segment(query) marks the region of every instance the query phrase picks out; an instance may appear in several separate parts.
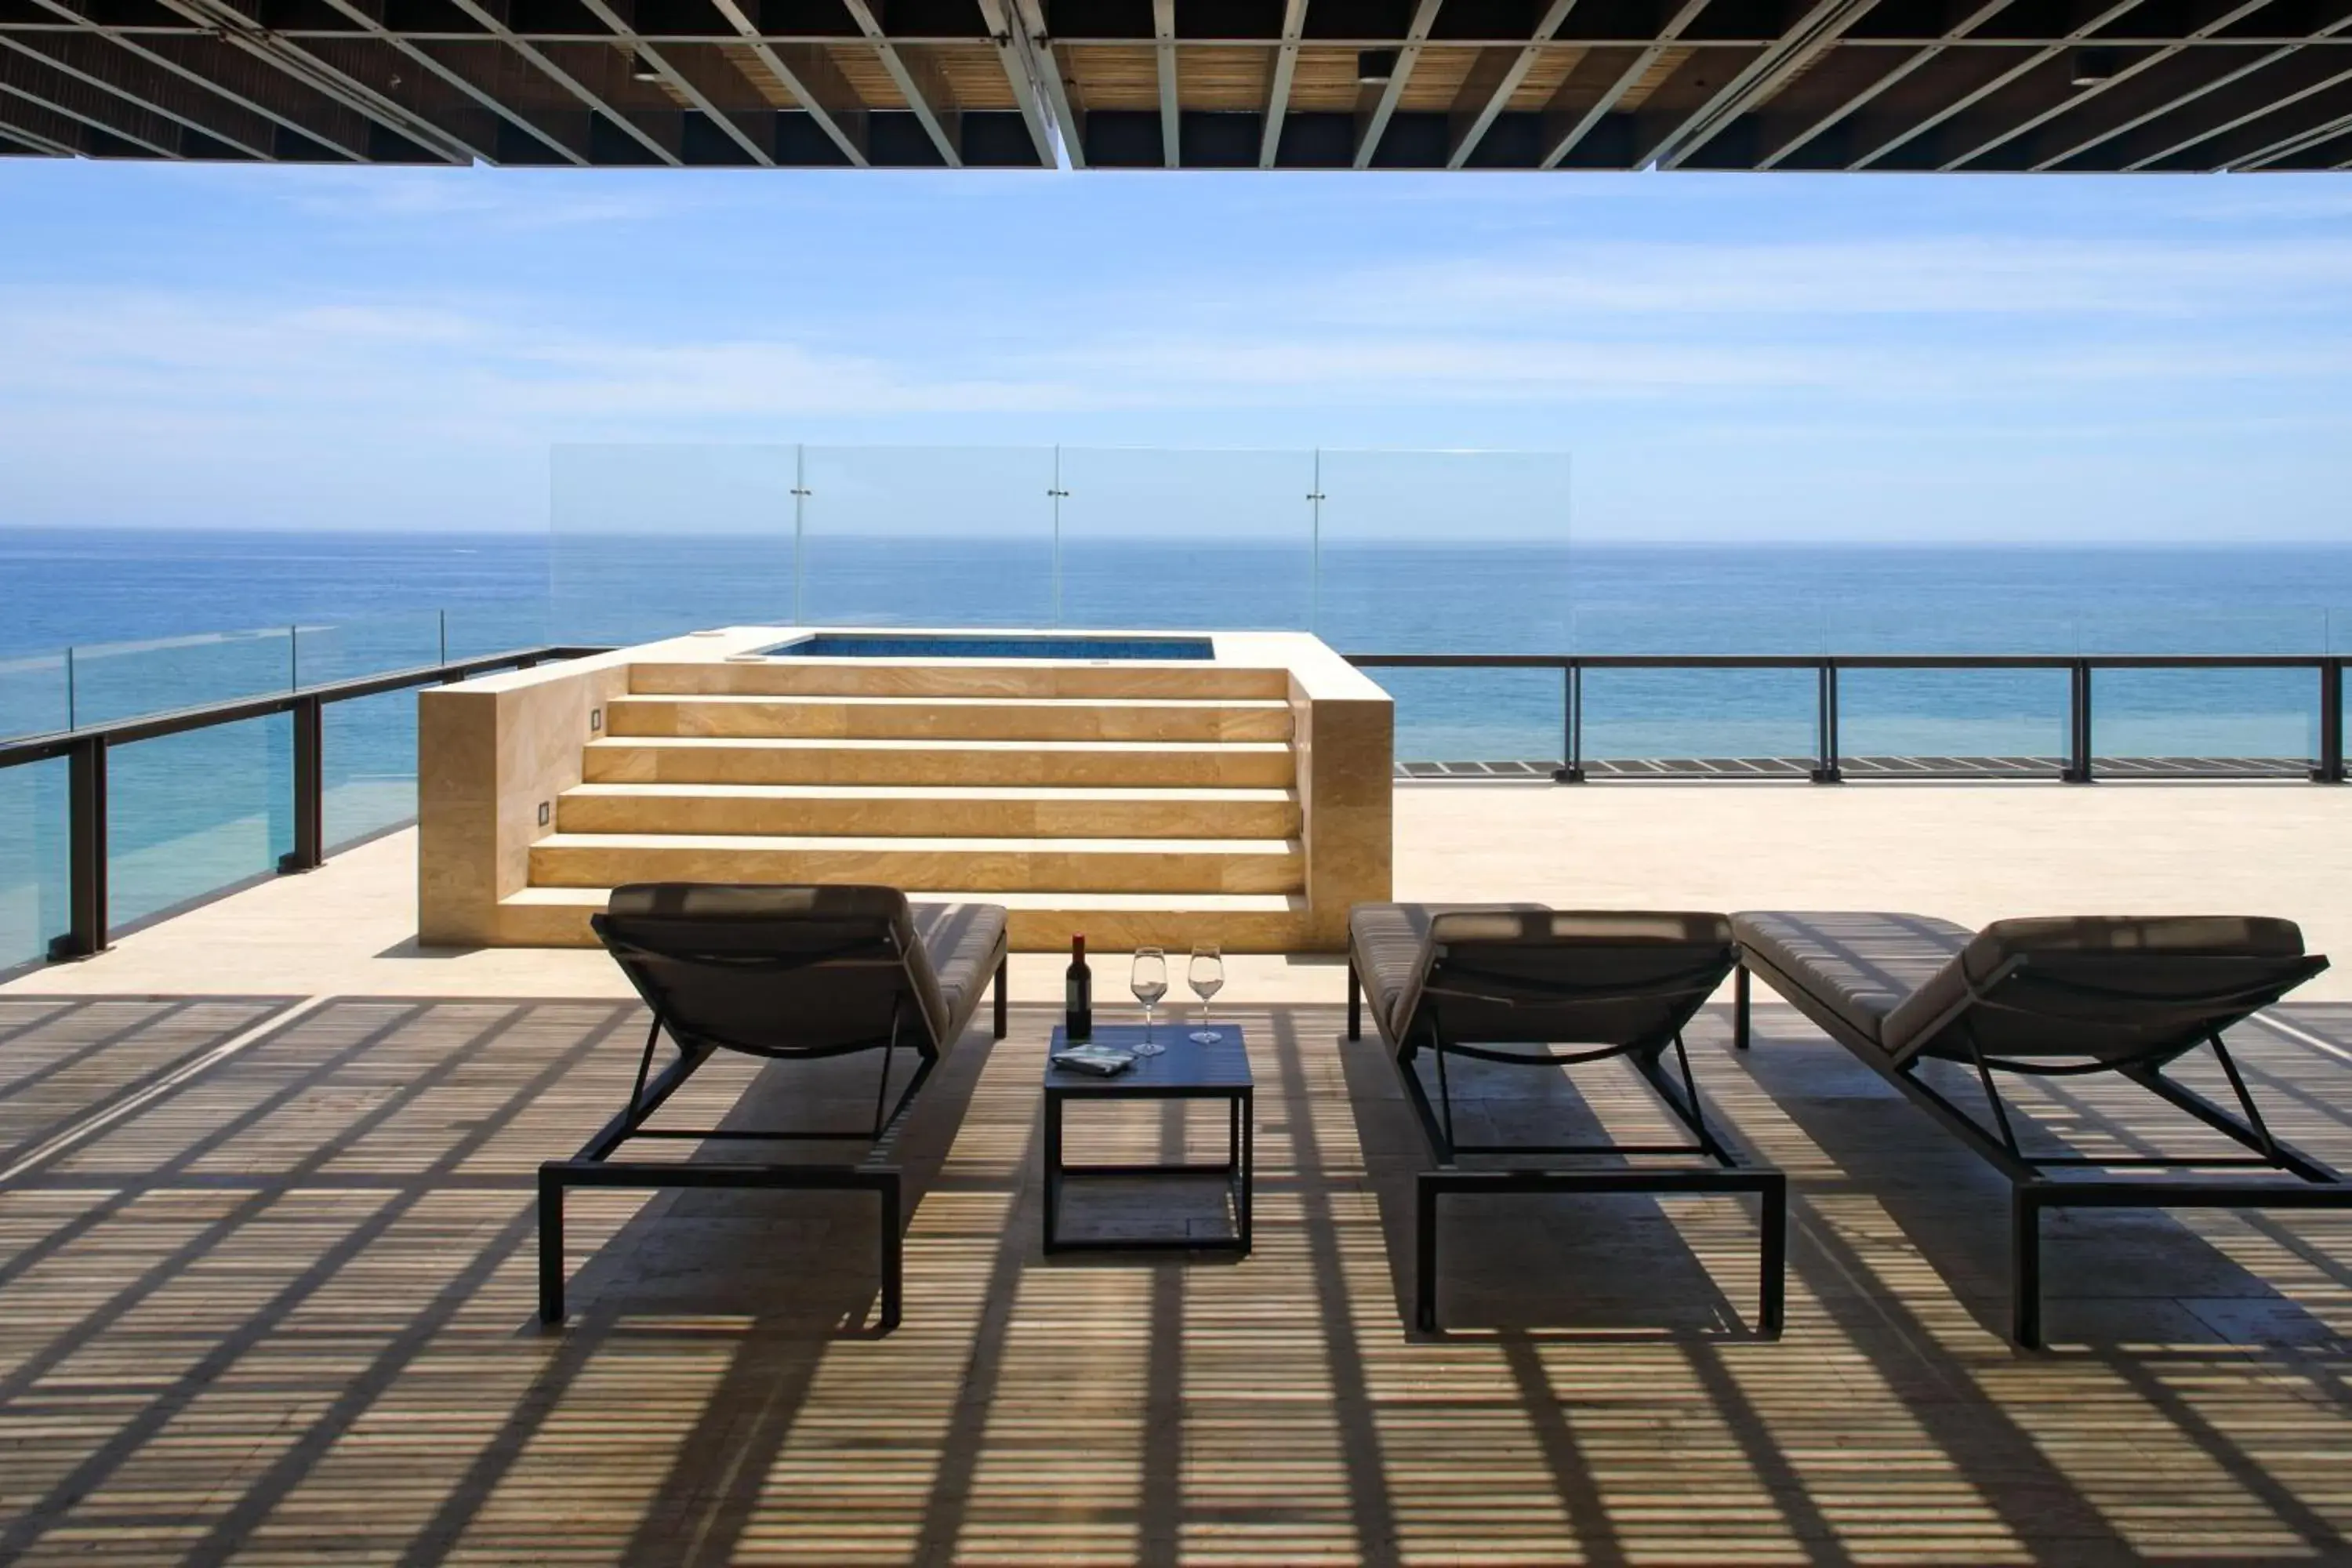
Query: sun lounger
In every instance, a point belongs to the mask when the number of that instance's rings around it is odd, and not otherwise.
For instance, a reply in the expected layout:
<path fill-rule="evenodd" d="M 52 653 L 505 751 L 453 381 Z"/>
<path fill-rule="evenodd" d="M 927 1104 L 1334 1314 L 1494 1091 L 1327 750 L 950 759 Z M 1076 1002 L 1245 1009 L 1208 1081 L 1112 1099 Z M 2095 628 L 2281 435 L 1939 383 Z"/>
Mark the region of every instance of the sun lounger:
<path fill-rule="evenodd" d="M 572 1159 L 543 1163 L 539 1177 L 541 1319 L 559 1321 L 563 1305 L 562 1193 L 569 1186 L 852 1189 L 876 1192 L 880 1204 L 882 1329 L 895 1327 L 900 1317 L 900 1172 L 873 1161 L 945 1052 L 961 1037 L 993 979 L 995 1037 L 1006 1029 L 1006 910 L 995 905 L 912 905 L 898 889 L 882 887 L 659 883 L 620 887 L 592 925 L 654 1014 L 627 1105 Z M 654 1129 L 645 1123 L 718 1050 L 785 1061 L 808 1061 L 871 1051 L 881 1058 L 871 1125 L 849 1130 Z M 866 1159 L 851 1164 L 732 1162 L 619 1163 L 609 1157 L 624 1142 L 646 1139 L 860 1142 L 869 1145 Z M 893 1066 L 902 1047 L 913 1056 L 913 1073 L 894 1102 L 887 1095 Z M 652 1070 L 657 1045 L 667 1032 L 678 1054 L 657 1073 Z"/>
<path fill-rule="evenodd" d="M 2012 1336 L 2021 1347 L 2040 1344 L 2040 1215 L 2046 1208 L 2352 1206 L 2352 1185 L 2338 1173 L 2277 1139 L 2269 1130 L 2221 1035 L 2327 967 L 2326 958 L 2305 952 L 2298 927 L 2284 920 L 2228 917 L 2097 917 L 2001 921 L 1977 933 L 1943 920 L 1895 913 L 1747 912 L 1732 917 L 1742 954 L 1735 1003 L 1735 1044 L 1748 1046 L 1750 972 L 1966 1142 L 2012 1182 Z M 2110 1157 L 2026 1152 L 1997 1083 L 2000 1073 L 2036 1076 L 2111 1073 L 2139 1086 L 2252 1152 L 2213 1158 Z M 2200 1049 L 2211 1051 L 2237 1104 L 2234 1113 L 2167 1076 L 2170 1063 Z M 1971 1114 L 1922 1075 L 1932 1061 L 1960 1064 L 1977 1078 L 1986 1114 Z M 2205 1176 L 2066 1176 L 2066 1170 L 2206 1172 Z M 2283 1172 L 2294 1182 L 2251 1180 L 2230 1170 Z"/>
<path fill-rule="evenodd" d="M 1738 952 L 1727 917 L 1708 913 L 1554 911 L 1538 906 L 1367 904 L 1350 910 L 1349 1036 L 1359 1039 L 1365 997 L 1440 1168 L 1419 1176 L 1416 1212 L 1415 1321 L 1424 1331 L 1437 1329 L 1437 1206 L 1444 1194 L 1542 1192 L 1756 1193 L 1762 1208 L 1761 1328 L 1777 1333 L 1781 1321 L 1785 1182 L 1780 1172 L 1742 1163 L 1706 1123 L 1681 1035 L 1689 1020 L 1735 967 Z M 1640 1073 L 1692 1139 L 1673 1144 L 1473 1144 L 1457 1140 L 1447 1063 L 1454 1056 L 1546 1070 L 1622 1056 Z M 1597 1167 L 1460 1169 L 1460 1158 L 1484 1155 L 1585 1157 L 1612 1162 Z M 1656 1167 L 1632 1163 L 1654 1156 L 1705 1157 L 1712 1164 Z M 1438 1090 L 1433 1106 L 1419 1062 L 1429 1058 Z"/>

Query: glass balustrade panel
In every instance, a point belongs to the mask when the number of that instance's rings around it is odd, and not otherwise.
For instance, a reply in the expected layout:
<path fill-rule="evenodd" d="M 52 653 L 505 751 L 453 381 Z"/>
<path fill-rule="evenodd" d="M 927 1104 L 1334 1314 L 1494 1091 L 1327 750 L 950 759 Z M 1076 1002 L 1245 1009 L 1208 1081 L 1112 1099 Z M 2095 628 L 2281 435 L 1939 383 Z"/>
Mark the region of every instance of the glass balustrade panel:
<path fill-rule="evenodd" d="M 1568 648 L 1569 608 L 1577 588 L 1581 555 L 1570 548 L 1570 460 L 1566 453 L 1492 451 L 1371 451 L 1327 449 L 1313 455 L 1317 572 L 1308 623 L 1328 641 L 1346 651 L 1559 653 Z"/>
<path fill-rule="evenodd" d="M 811 447 L 804 450 L 799 622 L 827 626 L 1045 627 L 1052 624 L 1054 452 L 1046 447 Z"/>
<path fill-rule="evenodd" d="M 67 879 L 67 762 L 52 760 L 0 769 L 0 974 L 43 959 L 52 938 L 67 931 L 71 923 Z"/>
<path fill-rule="evenodd" d="M 279 714 L 110 748 L 108 764 L 110 921 L 117 930 L 274 870 L 293 844 L 293 787 L 290 720 Z"/>
<path fill-rule="evenodd" d="M 551 454 L 550 632 L 562 642 L 629 645 L 726 626 L 784 626 L 794 619 L 794 515 L 800 484 L 799 448 L 788 446 L 717 445 L 557 446 Z"/>
<path fill-rule="evenodd" d="M 1058 624 L 1073 627 L 1133 629 L 1304 629 L 1311 614 L 1313 563 L 1310 491 L 1314 472 L 1311 454 L 1295 451 L 1229 451 L 1063 447 L 1058 452 L 1058 516 L 1054 533 Z"/>

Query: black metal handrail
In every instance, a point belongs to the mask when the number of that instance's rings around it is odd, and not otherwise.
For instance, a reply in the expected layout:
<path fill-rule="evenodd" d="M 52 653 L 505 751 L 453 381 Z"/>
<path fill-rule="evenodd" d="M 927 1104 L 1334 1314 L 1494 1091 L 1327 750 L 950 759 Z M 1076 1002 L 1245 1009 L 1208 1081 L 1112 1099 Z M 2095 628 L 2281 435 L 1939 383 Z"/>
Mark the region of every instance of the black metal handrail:
<path fill-rule="evenodd" d="M 68 804 L 69 930 L 49 942 L 51 961 L 93 954 L 107 946 L 109 931 L 107 755 L 114 747 L 286 713 L 293 715 L 293 848 L 278 859 L 280 874 L 311 869 L 324 861 L 324 709 L 331 704 L 610 651 L 605 647 L 549 645 L 424 666 L 75 728 L 68 731 L 0 741 L 0 769 L 62 759 L 68 763 Z"/>
<path fill-rule="evenodd" d="M 2064 670 L 2069 676 L 2067 726 L 2068 748 L 2059 776 L 2067 783 L 2088 784 L 2095 780 L 2092 724 L 2094 673 L 2102 669 L 2246 670 L 2305 669 L 2316 674 L 2318 753 L 2309 772 L 2314 783 L 2342 784 L 2347 778 L 2343 736 L 2343 679 L 2352 655 L 1954 655 L 1826 654 L 1816 655 L 1449 654 L 1359 653 L 1343 656 L 1359 668 L 1556 669 L 1561 672 L 1564 761 L 1553 778 L 1560 783 L 1582 783 L 1587 778 L 1581 743 L 1582 678 L 1586 670 L 1783 669 L 1816 672 L 1816 750 L 1810 776 L 1817 784 L 1842 784 L 1838 680 L 1842 671 L 1864 669 L 1981 671 L 2032 669 Z"/>

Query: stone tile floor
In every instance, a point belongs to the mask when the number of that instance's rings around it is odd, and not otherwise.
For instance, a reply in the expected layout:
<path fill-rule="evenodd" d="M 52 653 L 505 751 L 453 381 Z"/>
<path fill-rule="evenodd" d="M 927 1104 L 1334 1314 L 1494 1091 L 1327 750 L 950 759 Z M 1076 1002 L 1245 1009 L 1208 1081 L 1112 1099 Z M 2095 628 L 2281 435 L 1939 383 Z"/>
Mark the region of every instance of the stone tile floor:
<path fill-rule="evenodd" d="M 2005 1343 L 2005 1188 L 1992 1172 L 1790 1012 L 1762 1007 L 1757 1049 L 1735 1056 L 1718 1009 L 1694 1036 L 1701 1089 L 1742 1144 L 1793 1178 L 1789 1332 L 1776 1343 L 1752 1335 L 1755 1226 L 1738 1201 L 1524 1199 L 1464 1205 L 1448 1218 L 1445 1338 L 1406 1333 L 1412 1176 L 1426 1158 L 1378 1046 L 1343 1043 L 1335 1006 L 1244 1006 L 1258 1086 L 1257 1248 L 1249 1258 L 1044 1260 L 1037 1245 L 1036 1081 L 1050 1016 L 1017 1008 L 1011 1038 L 966 1037 L 912 1117 L 896 1152 L 913 1185 L 905 1326 L 873 1338 L 871 1212 L 849 1194 L 573 1194 L 572 1321 L 546 1333 L 533 1321 L 532 1168 L 574 1147 L 624 1097 L 643 1016 L 620 1000 L 58 997 L 12 991 L 0 1010 L 0 1561 L 677 1563 L 2307 1563 L 2352 1559 L 2352 1215 L 2071 1215 L 2050 1221 L 2051 1352 L 2021 1355 Z M 2352 1007 L 2324 1004 L 2235 1040 L 2284 1133 L 2352 1165 Z M 863 1113 L 870 1065 L 711 1068 L 673 1104 L 739 1126 Z M 1628 1073 L 1472 1079 L 1472 1114 L 1505 1125 L 1544 1111 L 1639 1138 L 1663 1121 Z M 2078 1080 L 2026 1101 L 2043 1134 L 2110 1150 L 2180 1132 L 2152 1100 Z M 1219 1140 L 1223 1116 L 1149 1109 L 1098 1136 L 1129 1153 Z"/>

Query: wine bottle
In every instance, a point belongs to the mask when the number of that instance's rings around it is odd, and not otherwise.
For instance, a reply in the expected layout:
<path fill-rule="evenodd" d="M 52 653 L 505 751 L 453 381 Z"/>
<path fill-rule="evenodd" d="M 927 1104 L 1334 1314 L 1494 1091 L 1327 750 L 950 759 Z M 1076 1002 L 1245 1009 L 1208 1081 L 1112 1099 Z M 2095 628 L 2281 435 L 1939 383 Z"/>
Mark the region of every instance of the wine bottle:
<path fill-rule="evenodd" d="M 1091 973 L 1085 956 L 1085 937 L 1081 934 L 1074 938 L 1072 960 L 1066 973 L 1066 1040 L 1072 1044 L 1087 1042 L 1091 1037 Z"/>

